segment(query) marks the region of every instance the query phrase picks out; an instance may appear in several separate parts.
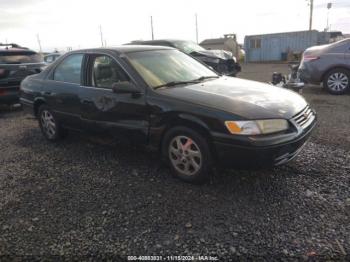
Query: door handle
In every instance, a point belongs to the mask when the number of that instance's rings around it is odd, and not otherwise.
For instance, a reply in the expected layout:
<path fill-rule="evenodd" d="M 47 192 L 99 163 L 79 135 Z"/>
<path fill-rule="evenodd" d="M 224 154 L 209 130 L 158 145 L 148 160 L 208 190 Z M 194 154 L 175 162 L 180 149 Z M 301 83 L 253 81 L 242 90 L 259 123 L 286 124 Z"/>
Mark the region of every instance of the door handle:
<path fill-rule="evenodd" d="M 41 93 L 44 95 L 50 96 L 54 94 L 53 93 L 49 91 L 45 91 Z"/>
<path fill-rule="evenodd" d="M 83 99 L 82 102 L 84 104 L 91 104 L 94 103 L 90 100 L 87 100 Z"/>

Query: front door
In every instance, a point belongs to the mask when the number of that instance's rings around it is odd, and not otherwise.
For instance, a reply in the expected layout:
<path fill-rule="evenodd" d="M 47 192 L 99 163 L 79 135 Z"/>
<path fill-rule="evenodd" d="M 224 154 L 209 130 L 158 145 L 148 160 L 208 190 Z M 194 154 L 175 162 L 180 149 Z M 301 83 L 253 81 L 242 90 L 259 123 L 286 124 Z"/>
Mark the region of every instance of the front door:
<path fill-rule="evenodd" d="M 125 72 L 116 59 L 108 55 L 101 54 L 89 55 L 86 83 L 80 92 L 81 118 L 87 128 L 92 131 L 99 132 L 107 132 L 118 138 L 125 139 L 125 137 L 129 138 L 135 142 L 139 143 L 143 143 L 147 142 L 149 121 L 145 97 L 145 90 L 140 89 L 140 95 L 124 94 L 118 94 L 114 93 L 112 88 L 113 84 L 123 81 L 132 81 L 128 74 Z"/>

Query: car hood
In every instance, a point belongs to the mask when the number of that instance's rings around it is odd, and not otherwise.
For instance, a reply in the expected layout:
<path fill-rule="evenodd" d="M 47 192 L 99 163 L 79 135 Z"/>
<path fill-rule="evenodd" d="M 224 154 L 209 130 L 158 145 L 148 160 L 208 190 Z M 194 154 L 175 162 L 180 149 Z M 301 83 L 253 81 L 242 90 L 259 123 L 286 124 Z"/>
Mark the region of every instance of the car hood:
<path fill-rule="evenodd" d="M 191 55 L 198 56 L 204 56 L 212 58 L 218 58 L 224 60 L 229 60 L 233 59 L 232 53 L 228 51 L 222 50 L 202 50 L 200 51 L 196 51 L 192 53 L 191 54 Z"/>
<path fill-rule="evenodd" d="M 159 90 L 162 94 L 188 102 L 222 110 L 228 112 L 246 119 L 259 119 L 280 118 L 289 119 L 306 107 L 307 103 L 303 97 L 292 91 L 266 84 L 258 82 L 228 77 L 222 77 L 217 79 L 191 85 L 172 87 Z"/>

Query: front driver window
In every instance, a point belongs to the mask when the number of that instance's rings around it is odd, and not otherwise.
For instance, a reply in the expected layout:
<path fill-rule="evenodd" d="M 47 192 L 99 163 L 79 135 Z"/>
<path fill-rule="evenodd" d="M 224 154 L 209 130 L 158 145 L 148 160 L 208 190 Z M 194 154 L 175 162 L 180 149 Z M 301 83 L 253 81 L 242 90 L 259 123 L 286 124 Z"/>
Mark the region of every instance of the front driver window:
<path fill-rule="evenodd" d="M 114 83 L 126 81 L 130 81 L 130 78 L 128 76 L 115 60 L 108 56 L 103 55 L 95 57 L 93 64 L 92 73 L 92 86 L 102 88 L 107 88 L 111 89 Z"/>

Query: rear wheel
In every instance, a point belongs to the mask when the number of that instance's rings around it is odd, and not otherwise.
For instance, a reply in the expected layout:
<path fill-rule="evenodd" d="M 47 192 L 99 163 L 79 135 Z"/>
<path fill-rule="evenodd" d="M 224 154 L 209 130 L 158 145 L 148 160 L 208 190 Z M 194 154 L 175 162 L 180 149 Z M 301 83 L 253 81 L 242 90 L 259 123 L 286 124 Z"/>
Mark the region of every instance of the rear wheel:
<path fill-rule="evenodd" d="M 39 107 L 38 114 L 38 119 L 40 128 L 43 134 L 47 140 L 51 141 L 55 141 L 59 140 L 62 136 L 63 135 L 63 131 L 59 123 L 54 115 L 52 111 L 48 106 L 44 104 Z"/>
<path fill-rule="evenodd" d="M 164 137 L 162 149 L 162 153 L 167 160 L 175 176 L 186 182 L 197 183 L 202 183 L 208 180 L 212 168 L 211 161 L 211 156 L 208 143 L 204 136 L 197 132 L 186 127 L 177 127 L 168 131 Z"/>
<path fill-rule="evenodd" d="M 339 68 L 340 69 L 334 69 L 329 72 L 325 77 L 323 83 L 324 87 L 326 88 L 328 92 L 332 94 L 339 95 L 343 94 L 349 90 L 350 78 L 350 72 L 347 70 Z"/>

